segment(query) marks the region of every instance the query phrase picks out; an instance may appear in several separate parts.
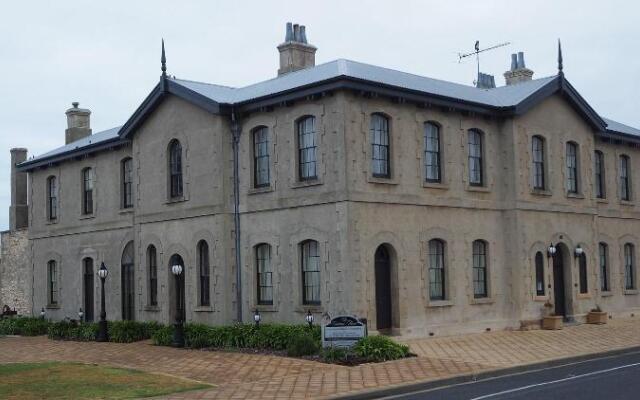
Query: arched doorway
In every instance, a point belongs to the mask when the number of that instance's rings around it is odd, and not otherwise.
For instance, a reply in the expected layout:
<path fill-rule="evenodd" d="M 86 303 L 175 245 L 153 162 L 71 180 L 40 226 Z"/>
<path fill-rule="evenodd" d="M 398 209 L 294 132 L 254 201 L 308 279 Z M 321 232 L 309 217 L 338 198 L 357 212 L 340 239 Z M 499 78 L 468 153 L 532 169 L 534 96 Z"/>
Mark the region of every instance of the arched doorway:
<path fill-rule="evenodd" d="M 375 286 L 376 308 L 376 327 L 378 331 L 389 331 L 392 327 L 392 302 L 391 279 L 391 256 L 386 244 L 378 247 L 375 253 Z"/>
<path fill-rule="evenodd" d="M 121 258 L 121 285 L 122 307 L 122 320 L 135 320 L 135 290 L 134 267 L 134 248 L 132 240 L 126 245 Z"/>
<path fill-rule="evenodd" d="M 179 311 L 181 314 L 181 320 L 185 321 L 186 310 L 185 309 L 185 277 L 186 273 L 184 261 L 180 255 L 175 254 L 170 257 L 168 267 L 169 273 L 168 275 L 170 280 L 169 284 L 170 304 L 169 309 L 170 315 L 169 315 L 171 324 L 175 321 Z M 182 265 L 182 273 L 179 279 L 179 287 L 177 286 L 176 278 L 172 271 L 172 265 Z M 179 300 L 175 301 L 177 296 L 179 296 Z"/>
<path fill-rule="evenodd" d="M 93 259 L 89 258 L 85 258 L 83 261 L 83 289 L 84 297 L 83 301 L 84 321 L 87 322 L 92 322 L 94 319 L 94 282 Z"/>
<path fill-rule="evenodd" d="M 553 258 L 553 277 L 554 309 L 555 315 L 561 315 L 565 317 L 565 320 L 571 313 L 571 297 L 572 289 L 569 253 L 568 247 L 562 243 L 559 243 L 556 247 L 556 252 Z"/>

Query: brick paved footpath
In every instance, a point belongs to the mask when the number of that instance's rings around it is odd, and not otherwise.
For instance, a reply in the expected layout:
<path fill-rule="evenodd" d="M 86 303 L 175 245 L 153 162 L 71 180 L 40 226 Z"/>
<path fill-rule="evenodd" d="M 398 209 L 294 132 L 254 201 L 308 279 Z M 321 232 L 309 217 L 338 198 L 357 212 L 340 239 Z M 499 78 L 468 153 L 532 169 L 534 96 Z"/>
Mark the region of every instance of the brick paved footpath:
<path fill-rule="evenodd" d="M 216 351 L 185 350 L 154 346 L 147 342 L 128 344 L 50 341 L 44 337 L 0 337 L 0 362 L 71 361 L 102 364 L 173 375 L 217 385 L 206 390 L 176 394 L 167 398 L 176 399 L 283 399 L 327 398 L 395 385 L 410 384 L 551 360 L 636 346 L 640 346 L 640 318 L 613 319 L 606 325 L 582 325 L 567 327 L 560 331 L 506 331 L 405 341 L 419 357 L 376 364 L 368 364 L 355 367 L 344 367 L 291 358 Z"/>

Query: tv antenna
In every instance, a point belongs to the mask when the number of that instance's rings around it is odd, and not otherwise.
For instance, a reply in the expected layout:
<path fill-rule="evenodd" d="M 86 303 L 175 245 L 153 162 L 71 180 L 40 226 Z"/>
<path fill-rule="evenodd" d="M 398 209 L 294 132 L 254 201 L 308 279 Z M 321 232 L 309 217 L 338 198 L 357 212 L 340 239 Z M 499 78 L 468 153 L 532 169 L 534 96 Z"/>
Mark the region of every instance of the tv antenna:
<path fill-rule="evenodd" d="M 459 63 L 465 58 L 475 55 L 476 56 L 478 77 L 480 73 L 480 60 L 479 55 L 480 53 L 509 45 L 512 42 L 506 42 L 502 43 L 483 49 L 480 48 L 480 43 L 477 39 L 474 46 L 475 51 L 467 53 L 458 53 Z"/>

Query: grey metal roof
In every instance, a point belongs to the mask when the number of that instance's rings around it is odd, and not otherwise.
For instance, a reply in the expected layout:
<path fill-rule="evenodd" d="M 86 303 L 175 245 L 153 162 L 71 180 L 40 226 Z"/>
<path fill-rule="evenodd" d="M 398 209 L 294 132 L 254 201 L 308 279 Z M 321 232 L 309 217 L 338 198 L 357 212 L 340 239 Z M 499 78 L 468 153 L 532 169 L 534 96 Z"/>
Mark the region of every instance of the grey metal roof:
<path fill-rule="evenodd" d="M 610 131 L 618 133 L 640 137 L 640 129 L 635 128 L 621 123 L 607 118 L 603 118 L 607 125 L 607 131 Z"/>

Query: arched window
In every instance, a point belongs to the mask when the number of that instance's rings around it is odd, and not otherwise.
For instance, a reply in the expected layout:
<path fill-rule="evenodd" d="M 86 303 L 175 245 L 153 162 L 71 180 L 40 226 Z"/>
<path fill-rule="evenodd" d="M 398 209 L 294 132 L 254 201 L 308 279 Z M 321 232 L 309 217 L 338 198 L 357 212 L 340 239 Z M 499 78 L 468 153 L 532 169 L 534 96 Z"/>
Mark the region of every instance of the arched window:
<path fill-rule="evenodd" d="M 587 261 L 587 257 L 583 252 L 578 258 L 579 266 L 578 264 L 579 270 L 579 290 L 581 294 L 588 293 L 588 284 Z"/>
<path fill-rule="evenodd" d="M 319 243 L 314 240 L 307 240 L 300 244 L 303 298 L 303 304 L 308 305 L 318 305 L 321 303 L 320 272 L 320 264 Z"/>
<path fill-rule="evenodd" d="M 446 300 L 445 283 L 445 269 L 444 250 L 445 246 L 443 241 L 438 239 L 433 239 L 428 242 L 429 260 L 428 268 L 429 272 L 429 298 L 432 300 Z"/>
<path fill-rule="evenodd" d="M 297 121 L 298 149 L 298 177 L 301 181 L 317 179 L 316 147 L 315 118 L 311 116 L 307 116 Z"/>
<path fill-rule="evenodd" d="M 84 168 L 82 171 L 82 214 L 93 214 L 93 187 L 94 185 L 93 180 L 94 180 L 92 168 Z"/>
<path fill-rule="evenodd" d="M 430 122 L 424 123 L 424 151 L 425 173 L 425 180 L 428 182 L 432 182 L 437 183 L 441 182 L 441 160 L 440 137 L 440 129 L 437 124 Z"/>
<path fill-rule="evenodd" d="M 625 277 L 625 290 L 633 290 L 636 288 L 635 267 L 635 247 L 632 243 L 628 243 L 624 245 L 624 255 Z"/>
<path fill-rule="evenodd" d="M 532 159 L 533 185 L 534 189 L 543 190 L 545 189 L 545 156 L 544 139 L 540 136 L 533 136 L 532 141 Z"/>
<path fill-rule="evenodd" d="M 605 172 L 604 156 L 602 152 L 597 149 L 594 154 L 595 163 L 594 167 L 595 171 L 595 193 L 596 197 L 602 199 L 606 198 Z"/>
<path fill-rule="evenodd" d="M 57 180 L 55 176 L 50 176 L 47 180 L 47 215 L 49 220 L 57 220 L 58 198 L 58 193 Z"/>
<path fill-rule="evenodd" d="M 599 243 L 599 257 L 600 275 L 601 291 L 606 292 L 610 291 L 609 278 L 608 252 L 608 247 L 606 243 Z"/>
<path fill-rule="evenodd" d="M 272 277 L 271 254 L 271 246 L 263 243 L 256 246 L 255 250 L 257 277 L 257 303 L 263 305 L 269 305 L 273 304 L 273 284 Z"/>
<path fill-rule="evenodd" d="M 473 186 L 482 186 L 484 183 L 483 160 L 483 136 L 481 132 L 475 129 L 468 130 L 468 157 L 469 179 L 469 184 Z"/>
<path fill-rule="evenodd" d="M 122 208 L 129 208 L 133 207 L 133 164 L 131 158 L 126 158 L 121 161 L 121 170 L 122 204 Z"/>
<path fill-rule="evenodd" d="M 535 256 L 535 268 L 536 296 L 545 296 L 545 284 L 544 261 L 544 257 L 542 252 L 537 252 Z"/>
<path fill-rule="evenodd" d="M 210 272 L 209 251 L 209 247 L 206 241 L 202 240 L 197 244 L 199 278 L 199 302 L 201 306 L 210 306 Z"/>
<path fill-rule="evenodd" d="M 572 142 L 568 142 L 566 145 L 566 186 L 567 192 L 573 194 L 577 194 L 579 190 L 578 177 L 578 147 L 576 143 Z"/>
<path fill-rule="evenodd" d="M 149 290 L 149 306 L 157 306 L 158 302 L 157 291 L 158 285 L 158 281 L 157 256 L 157 252 L 155 246 L 149 245 L 147 249 L 147 264 L 148 268 Z"/>
<path fill-rule="evenodd" d="M 629 161 L 629 157 L 623 154 L 620 158 L 620 192 L 621 200 L 627 201 L 631 201 L 631 191 Z"/>
<path fill-rule="evenodd" d="M 269 139 L 267 127 L 259 127 L 253 130 L 253 155 L 254 177 L 254 188 L 269 186 L 270 182 L 269 165 L 270 161 L 269 148 Z"/>
<path fill-rule="evenodd" d="M 135 284 L 134 273 L 135 269 L 134 264 L 134 248 L 133 243 L 131 240 L 124 248 L 121 259 L 121 290 L 122 320 L 134 320 L 135 316 Z"/>
<path fill-rule="evenodd" d="M 483 298 L 488 296 L 487 283 L 487 246 L 485 241 L 479 240 L 473 241 L 473 278 L 474 298 Z"/>
<path fill-rule="evenodd" d="M 370 130 L 372 149 L 371 158 L 372 156 L 372 173 L 374 177 L 386 178 L 390 178 L 390 141 L 389 122 L 388 118 L 380 114 L 372 114 L 370 124 Z"/>
<path fill-rule="evenodd" d="M 182 148 L 180 142 L 174 138 L 169 145 L 169 188 L 170 186 L 169 194 L 172 199 L 183 197 L 183 184 L 182 161 Z"/>
<path fill-rule="evenodd" d="M 51 260 L 47 262 L 48 284 L 48 305 L 53 306 L 58 305 L 58 275 L 57 264 L 55 260 Z"/>

